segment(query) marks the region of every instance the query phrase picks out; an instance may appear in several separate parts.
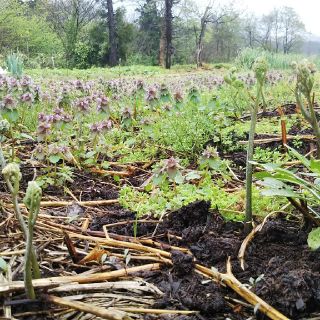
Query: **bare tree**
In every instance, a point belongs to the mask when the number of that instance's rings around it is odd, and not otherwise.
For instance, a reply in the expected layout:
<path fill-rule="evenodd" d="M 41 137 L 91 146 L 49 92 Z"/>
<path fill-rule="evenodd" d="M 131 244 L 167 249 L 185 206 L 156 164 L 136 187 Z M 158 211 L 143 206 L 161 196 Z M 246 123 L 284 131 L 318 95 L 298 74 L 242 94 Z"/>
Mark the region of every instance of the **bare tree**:
<path fill-rule="evenodd" d="M 274 17 L 273 21 L 274 27 L 273 26 L 274 32 L 275 52 L 278 53 L 279 51 L 280 42 L 279 41 L 279 34 L 281 30 L 281 23 L 280 10 L 276 8 L 275 8 L 272 13 Z"/>
<path fill-rule="evenodd" d="M 305 32 L 305 26 L 301 21 L 298 15 L 293 8 L 287 7 L 283 7 L 281 10 L 281 19 L 283 27 L 283 34 L 282 38 L 283 46 L 283 53 L 287 54 L 291 52 L 294 47 L 298 45 L 302 38 L 302 34 Z"/>
<path fill-rule="evenodd" d="M 257 30 L 258 20 L 256 16 L 252 14 L 248 16 L 247 16 L 244 21 L 243 32 L 244 30 L 244 38 L 246 42 L 246 46 L 253 48 L 257 40 Z"/>
<path fill-rule="evenodd" d="M 261 46 L 264 50 L 272 50 L 272 33 L 274 24 L 274 20 L 272 15 L 270 13 L 269 15 L 265 15 L 261 18 L 260 25 L 260 33 L 256 40 Z"/>
<path fill-rule="evenodd" d="M 260 21 L 260 34 L 256 37 L 256 41 L 261 45 L 263 49 L 272 51 L 279 52 L 280 46 L 280 38 L 283 26 L 282 22 L 280 9 L 276 8 L 268 14 L 263 16 Z"/>
<path fill-rule="evenodd" d="M 213 8 L 213 3 L 211 0 L 207 6 L 206 6 L 205 10 L 201 16 L 200 23 L 200 30 L 197 30 L 196 26 L 194 26 L 194 30 L 196 39 L 196 61 L 197 67 L 202 67 L 202 60 L 203 44 L 206 30 L 209 23 L 217 26 L 217 25 L 231 21 L 235 19 L 238 15 L 233 12 L 233 10 L 229 10 L 232 8 Z"/>

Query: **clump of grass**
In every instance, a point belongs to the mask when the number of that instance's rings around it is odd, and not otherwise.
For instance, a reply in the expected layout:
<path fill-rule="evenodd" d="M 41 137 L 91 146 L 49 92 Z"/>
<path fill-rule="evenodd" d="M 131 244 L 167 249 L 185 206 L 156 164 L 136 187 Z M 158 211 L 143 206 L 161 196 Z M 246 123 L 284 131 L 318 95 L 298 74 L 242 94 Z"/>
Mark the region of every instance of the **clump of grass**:
<path fill-rule="evenodd" d="M 278 70 L 287 69 L 291 69 L 292 62 L 301 60 L 304 56 L 297 54 L 289 54 L 277 53 L 266 51 L 262 49 L 246 48 L 239 53 L 235 60 L 235 65 L 240 68 L 245 69 L 252 69 L 254 63 L 257 58 L 261 56 L 265 58 L 269 65 L 271 69 L 280 69 Z M 316 57 L 309 57 L 317 63 L 320 63 Z"/>

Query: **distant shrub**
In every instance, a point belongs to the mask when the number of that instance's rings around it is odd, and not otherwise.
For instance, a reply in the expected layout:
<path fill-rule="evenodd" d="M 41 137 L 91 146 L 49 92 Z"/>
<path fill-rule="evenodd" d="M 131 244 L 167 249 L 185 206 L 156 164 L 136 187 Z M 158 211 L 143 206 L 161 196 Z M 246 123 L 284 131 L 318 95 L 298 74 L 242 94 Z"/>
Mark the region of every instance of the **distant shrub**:
<path fill-rule="evenodd" d="M 130 66 L 135 65 L 149 65 L 147 66 L 155 65 L 157 64 L 154 58 L 151 56 L 144 55 L 140 53 L 133 53 L 126 59 L 126 63 L 125 64 Z"/>
<path fill-rule="evenodd" d="M 290 54 L 276 53 L 256 48 L 246 48 L 241 50 L 235 60 L 235 64 L 238 68 L 247 69 L 251 69 L 254 62 L 259 56 L 263 56 L 267 61 L 271 69 L 290 69 L 293 61 L 297 61 L 301 60 L 304 56 L 297 54 Z M 313 61 L 317 58 L 311 56 L 311 60 Z"/>

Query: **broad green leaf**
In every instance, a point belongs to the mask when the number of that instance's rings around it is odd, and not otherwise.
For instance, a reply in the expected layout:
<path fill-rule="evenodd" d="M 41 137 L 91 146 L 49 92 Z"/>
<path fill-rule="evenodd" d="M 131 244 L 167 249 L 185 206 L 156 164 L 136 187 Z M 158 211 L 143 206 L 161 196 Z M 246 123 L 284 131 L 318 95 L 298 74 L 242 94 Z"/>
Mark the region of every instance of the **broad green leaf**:
<path fill-rule="evenodd" d="M 201 178 L 201 176 L 198 172 L 194 171 L 191 171 L 187 173 L 185 177 L 187 181 L 199 179 Z"/>
<path fill-rule="evenodd" d="M 157 175 L 154 175 L 153 179 L 151 180 L 153 180 L 153 184 L 156 185 L 161 185 L 165 179 L 165 175 L 161 174 Z"/>
<path fill-rule="evenodd" d="M 15 109 L 11 109 L 13 110 L 7 110 L 4 112 L 3 113 L 3 117 L 9 121 L 12 122 L 16 122 L 19 118 L 19 114 L 17 110 Z"/>
<path fill-rule="evenodd" d="M 268 177 L 272 177 L 272 174 L 266 171 L 262 172 L 257 172 L 252 175 L 257 179 L 261 180 Z"/>
<path fill-rule="evenodd" d="M 184 182 L 184 178 L 181 173 L 182 172 L 178 171 L 174 178 L 174 181 L 178 184 L 182 184 Z"/>
<path fill-rule="evenodd" d="M 88 158 L 90 159 L 86 159 L 84 162 L 84 164 L 89 165 L 95 164 L 96 162 L 94 158 Z"/>
<path fill-rule="evenodd" d="M 266 187 L 280 189 L 285 187 L 285 183 L 277 179 L 269 177 L 267 177 L 262 180 L 260 184 Z"/>
<path fill-rule="evenodd" d="M 129 138 L 131 139 L 127 139 L 125 142 L 125 145 L 131 147 L 135 145 L 136 143 L 136 139 L 134 138 Z"/>
<path fill-rule="evenodd" d="M 261 167 L 267 171 L 271 171 L 272 172 L 279 168 L 280 168 L 281 164 L 269 163 L 263 164 L 253 161 L 249 162 L 257 166 Z"/>
<path fill-rule="evenodd" d="M 96 151 L 90 151 L 85 154 L 86 158 L 91 158 L 95 156 L 96 155 Z"/>
<path fill-rule="evenodd" d="M 307 243 L 308 241 L 308 245 L 311 250 L 317 250 L 320 246 L 320 227 L 314 229 L 309 233 Z"/>
<path fill-rule="evenodd" d="M 265 196 L 279 196 L 290 197 L 294 198 L 298 197 L 298 194 L 293 191 L 289 189 L 266 189 L 261 191 L 261 194 Z"/>
<path fill-rule="evenodd" d="M 307 185 L 306 181 L 305 181 L 297 176 L 292 172 L 288 170 L 279 168 L 276 170 L 276 174 L 275 172 L 274 177 L 283 181 L 289 182 L 300 185 Z"/>
<path fill-rule="evenodd" d="M 306 157 L 302 155 L 294 149 L 291 147 L 287 145 L 286 146 L 290 153 L 296 157 L 296 158 L 302 162 L 304 166 L 307 166 L 305 167 L 310 168 L 310 162 Z"/>
<path fill-rule="evenodd" d="M 54 164 L 58 163 L 61 159 L 61 156 L 57 154 L 53 154 L 55 155 L 50 155 L 49 157 L 49 161 L 53 164 Z"/>
<path fill-rule="evenodd" d="M 103 169 L 107 170 L 108 169 L 110 168 L 110 163 L 107 161 L 103 161 L 105 162 L 101 162 L 103 163 L 101 164 Z"/>

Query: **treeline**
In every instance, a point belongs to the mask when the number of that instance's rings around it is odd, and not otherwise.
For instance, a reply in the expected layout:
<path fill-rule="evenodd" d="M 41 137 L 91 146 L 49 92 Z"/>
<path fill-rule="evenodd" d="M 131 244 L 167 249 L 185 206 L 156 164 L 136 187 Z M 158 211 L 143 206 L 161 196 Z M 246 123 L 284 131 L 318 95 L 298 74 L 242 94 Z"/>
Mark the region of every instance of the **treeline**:
<path fill-rule="evenodd" d="M 290 7 L 279 8 L 262 17 L 258 17 L 251 14 L 241 12 L 232 5 L 218 6 L 214 5 L 208 0 L 208 5 L 200 8 L 195 0 L 155 0 L 125 1 L 117 2 L 110 0 L 0 0 L 0 58 L 13 51 L 18 51 L 25 57 L 25 61 L 29 67 L 50 67 L 87 68 L 93 66 L 99 66 L 125 64 L 135 64 L 162 65 L 168 68 L 173 64 L 196 64 L 200 67 L 203 62 L 227 62 L 233 59 L 242 48 L 249 47 L 284 53 L 299 52 L 302 46 L 305 33 L 305 28 L 297 13 Z"/>

